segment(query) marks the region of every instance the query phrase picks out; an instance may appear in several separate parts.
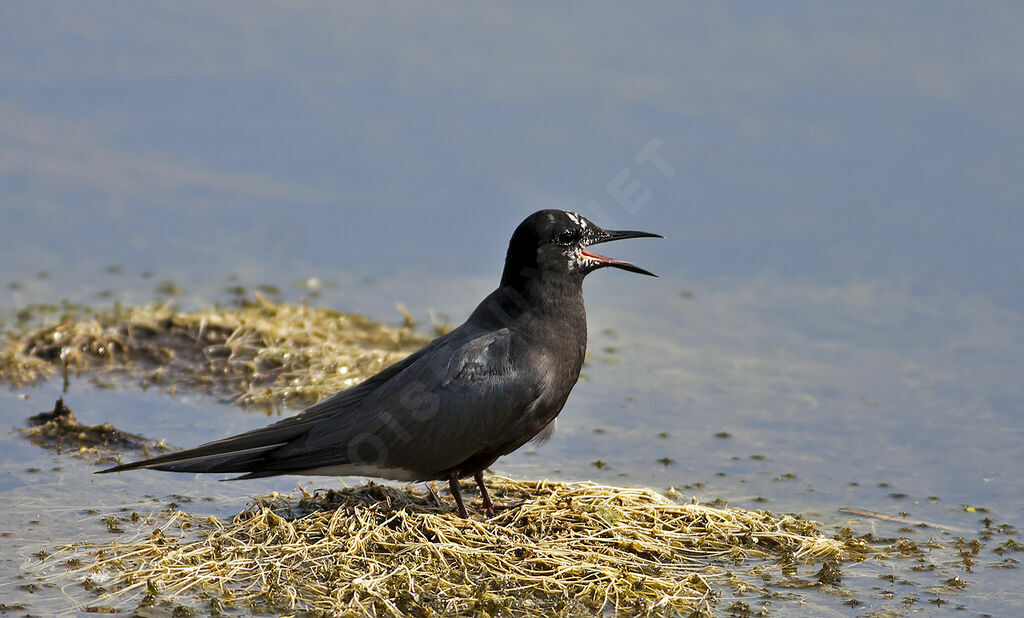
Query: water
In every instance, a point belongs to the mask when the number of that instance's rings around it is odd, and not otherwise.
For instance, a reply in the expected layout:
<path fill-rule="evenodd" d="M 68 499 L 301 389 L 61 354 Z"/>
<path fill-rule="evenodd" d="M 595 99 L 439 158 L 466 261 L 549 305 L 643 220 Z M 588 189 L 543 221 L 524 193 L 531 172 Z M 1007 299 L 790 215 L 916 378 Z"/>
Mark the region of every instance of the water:
<path fill-rule="evenodd" d="M 178 301 L 191 307 L 226 299 L 225 285 L 275 285 L 292 301 L 309 293 L 295 283 L 316 276 L 327 284 L 311 302 L 398 322 L 397 300 L 428 324 L 428 308 L 460 322 L 496 282 L 511 229 L 533 209 L 574 208 L 604 226 L 662 232 L 667 238 L 608 244 L 607 252 L 660 273 L 658 281 L 607 270 L 586 281 L 591 357 L 548 445 L 515 453 L 495 464 L 500 473 L 668 488 L 738 506 L 807 513 L 832 528 L 855 520 L 837 509 L 848 505 L 976 531 L 982 518 L 1024 526 L 1022 430 L 1024 347 L 1024 218 L 1019 180 L 1024 159 L 1022 9 L 1010 5 L 969 12 L 956 5 L 932 6 L 926 14 L 887 4 L 622 8 L 611 4 L 574 15 L 556 7 L 388 9 L 318 6 L 308 12 L 268 6 L 155 4 L 85 7 L 7 4 L 0 11 L 0 311 L 65 299 L 92 304 L 150 301 L 163 280 L 185 288 Z M 231 515 L 253 494 L 294 489 L 295 478 L 237 483 L 153 473 L 94 478 L 83 462 L 36 449 L 10 433 L 2 438 L 3 554 L 0 603 L 27 603 L 31 613 L 72 612 L 79 594 L 18 588 L 19 565 L 36 551 L 74 539 L 109 537 L 96 515 L 175 494 L 192 496 L 195 511 Z M 944 564 L 936 576 L 895 562 L 847 567 L 843 581 L 869 609 L 1012 614 L 1024 600 L 991 544 L 970 574 Z M 84 422 L 105 422 L 183 447 L 266 423 L 268 419 L 196 395 L 97 389 L 86 380 L 72 380 L 67 400 Z M 60 383 L 0 393 L 3 421 L 9 428 L 53 404 Z M 802 594 L 821 612 L 858 613 L 826 593 Z M 959 573 L 969 585 L 962 592 L 937 594 L 926 587 Z M 856 530 L 896 535 L 898 525 L 859 519 Z M 802 615 L 796 601 L 774 600 L 773 612 Z M 878 577 L 888 572 L 914 581 L 903 589 Z M 931 530 L 915 535 L 947 542 L 954 536 Z"/>

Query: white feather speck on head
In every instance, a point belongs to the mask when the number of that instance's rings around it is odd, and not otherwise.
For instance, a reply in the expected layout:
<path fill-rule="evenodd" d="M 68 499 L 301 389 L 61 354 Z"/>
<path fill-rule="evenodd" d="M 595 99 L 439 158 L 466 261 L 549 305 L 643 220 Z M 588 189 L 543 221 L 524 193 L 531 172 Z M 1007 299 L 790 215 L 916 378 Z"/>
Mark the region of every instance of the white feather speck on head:
<path fill-rule="evenodd" d="M 566 211 L 566 215 L 577 225 L 585 229 L 590 228 L 587 220 L 577 213 L 570 211 Z"/>

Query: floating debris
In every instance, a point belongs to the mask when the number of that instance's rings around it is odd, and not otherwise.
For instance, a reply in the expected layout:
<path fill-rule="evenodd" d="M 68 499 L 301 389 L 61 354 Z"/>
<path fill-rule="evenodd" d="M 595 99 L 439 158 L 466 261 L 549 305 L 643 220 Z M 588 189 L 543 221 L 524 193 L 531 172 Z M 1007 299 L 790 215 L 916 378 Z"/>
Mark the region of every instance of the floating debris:
<path fill-rule="evenodd" d="M 69 454 L 93 461 L 118 461 L 120 454 L 126 451 L 136 451 L 147 458 L 172 450 L 162 441 L 153 441 L 138 435 L 119 430 L 109 423 L 98 425 L 83 425 L 75 416 L 72 410 L 66 406 L 62 398 L 57 400 L 53 409 L 33 416 L 27 419 L 27 426 L 17 428 L 20 433 L 34 444 L 60 453 Z"/>
<path fill-rule="evenodd" d="M 741 565 L 774 561 L 827 562 L 838 574 L 839 561 L 864 558 L 872 551 L 861 539 L 829 539 L 817 531 L 813 522 L 793 516 L 680 503 L 648 489 L 617 488 L 588 483 L 527 482 L 495 477 L 487 482 L 504 509 L 487 521 L 459 518 L 431 492 L 369 483 L 354 488 L 262 497 L 233 519 L 202 518 L 175 510 L 146 518 L 124 519 L 118 525 L 146 531 L 134 540 L 95 546 L 81 545 L 58 548 L 49 559 L 60 565 L 82 564 L 71 576 L 104 581 L 104 603 L 179 601 L 182 597 L 213 598 L 223 605 L 271 612 L 296 611 L 369 615 L 472 615 L 504 613 L 538 615 L 612 612 L 622 614 L 711 612 L 723 586 L 738 585 Z M 473 492 L 471 482 L 462 491 Z"/>
<path fill-rule="evenodd" d="M 855 507 L 843 507 L 837 510 L 842 513 L 900 523 L 921 527 L 929 527 L 954 533 L 969 534 L 975 531 L 969 529 L 942 524 L 917 520 L 888 514 Z"/>

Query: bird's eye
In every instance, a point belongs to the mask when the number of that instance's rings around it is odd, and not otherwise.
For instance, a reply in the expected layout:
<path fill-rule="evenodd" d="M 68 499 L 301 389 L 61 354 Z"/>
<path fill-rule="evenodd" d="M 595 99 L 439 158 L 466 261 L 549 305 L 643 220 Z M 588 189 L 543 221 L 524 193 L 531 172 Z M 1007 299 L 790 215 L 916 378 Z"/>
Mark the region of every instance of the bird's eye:
<path fill-rule="evenodd" d="M 568 230 L 559 233 L 556 237 L 555 240 L 558 244 L 569 245 L 576 243 L 580 238 L 580 232 Z"/>

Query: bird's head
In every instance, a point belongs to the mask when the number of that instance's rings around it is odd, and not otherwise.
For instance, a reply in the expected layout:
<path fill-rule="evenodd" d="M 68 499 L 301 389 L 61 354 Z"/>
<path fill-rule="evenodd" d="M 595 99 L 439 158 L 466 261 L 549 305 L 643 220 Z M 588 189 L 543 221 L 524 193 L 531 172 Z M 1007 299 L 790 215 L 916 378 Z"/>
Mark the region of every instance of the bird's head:
<path fill-rule="evenodd" d="M 525 219 L 515 230 L 509 245 L 502 281 L 503 286 L 527 280 L 560 278 L 581 281 L 584 276 L 597 269 L 609 266 L 645 275 L 656 276 L 652 273 L 628 262 L 606 257 L 586 250 L 590 245 L 630 238 L 662 236 L 648 232 L 604 230 L 578 213 L 559 210 L 543 210 L 534 213 Z"/>

